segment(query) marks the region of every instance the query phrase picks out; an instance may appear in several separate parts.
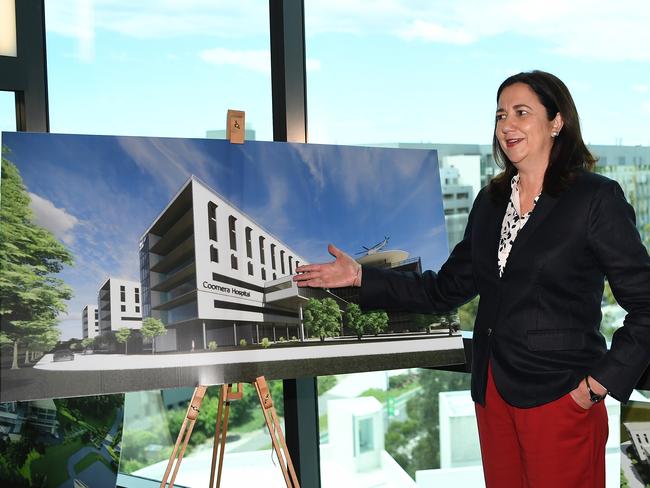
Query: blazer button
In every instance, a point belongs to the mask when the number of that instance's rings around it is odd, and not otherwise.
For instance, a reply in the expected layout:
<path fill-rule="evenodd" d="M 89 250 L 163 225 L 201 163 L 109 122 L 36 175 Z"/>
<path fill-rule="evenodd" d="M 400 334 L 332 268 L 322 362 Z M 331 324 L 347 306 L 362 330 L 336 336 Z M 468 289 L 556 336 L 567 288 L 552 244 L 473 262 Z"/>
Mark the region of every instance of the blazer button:
<path fill-rule="evenodd" d="M 489 337 L 492 333 L 492 330 L 493 329 L 489 328 L 487 330 L 487 334 Z"/>

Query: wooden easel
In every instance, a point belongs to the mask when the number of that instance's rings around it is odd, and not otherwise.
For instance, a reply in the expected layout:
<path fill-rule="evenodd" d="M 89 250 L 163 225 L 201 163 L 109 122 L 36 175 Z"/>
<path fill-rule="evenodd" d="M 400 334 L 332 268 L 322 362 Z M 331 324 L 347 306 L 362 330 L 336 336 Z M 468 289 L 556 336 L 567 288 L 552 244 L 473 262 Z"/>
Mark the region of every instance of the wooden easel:
<path fill-rule="evenodd" d="M 277 456 L 287 488 L 299 488 L 299 484 L 286 444 L 268 386 L 264 377 L 260 376 L 252 383 L 255 387 L 265 419 L 274 450 Z M 233 384 L 221 385 L 213 446 L 210 481 L 209 488 L 220 487 L 221 476 L 223 464 L 230 406 L 230 401 L 242 399 L 243 393 L 243 384 L 239 383 L 236 391 L 233 391 Z M 202 385 L 196 387 L 161 483 L 160 488 L 172 488 L 199 412 L 207 387 Z M 167 481 L 171 472 L 171 479 L 168 486 Z M 216 486 L 215 483 L 215 467 L 216 471 Z M 216 466 L 218 456 L 218 467 Z"/>

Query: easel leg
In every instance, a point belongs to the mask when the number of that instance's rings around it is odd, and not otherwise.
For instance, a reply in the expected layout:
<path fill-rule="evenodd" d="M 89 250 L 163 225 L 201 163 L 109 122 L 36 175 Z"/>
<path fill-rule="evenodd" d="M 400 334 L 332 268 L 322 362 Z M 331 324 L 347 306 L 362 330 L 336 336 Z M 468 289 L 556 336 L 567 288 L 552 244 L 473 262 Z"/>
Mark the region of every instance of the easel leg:
<path fill-rule="evenodd" d="M 286 484 L 288 488 L 299 488 L 299 485 L 292 461 L 288 451 L 282 431 L 265 378 L 263 376 L 257 378 L 254 383 L 263 411 L 273 446 L 279 461 Z"/>
<path fill-rule="evenodd" d="M 299 488 L 299 484 L 286 444 L 276 411 L 264 376 L 257 378 L 254 383 L 276 455 L 280 464 L 287 488 Z M 214 487 L 216 467 L 216 488 L 219 488 L 220 484 L 227 433 L 230 405 L 230 401 L 242 399 L 243 392 L 243 385 L 238 383 L 238 391 L 233 392 L 231 384 L 221 386 L 216 422 L 212 458 L 210 482 L 210 488 Z M 172 472 L 169 488 L 173 488 L 176 477 L 198 415 L 207 387 L 198 385 L 195 390 L 162 480 L 159 488 L 167 488 L 167 480 Z M 219 457 L 218 468 L 216 464 L 217 455 Z"/>
<path fill-rule="evenodd" d="M 213 442 L 213 447 L 209 488 L 212 488 L 214 484 L 215 467 L 216 461 L 218 455 L 221 432 L 221 420 L 223 411 L 223 407 L 227 393 L 227 385 L 221 385 L 220 392 L 218 410 L 215 426 L 215 430 Z M 221 461 L 223 457 L 223 448 L 219 457 L 221 467 Z"/>
<path fill-rule="evenodd" d="M 206 386 L 197 386 L 193 395 L 180 431 L 163 477 L 161 481 L 160 488 L 167 488 L 167 480 L 173 467 L 173 474 L 168 488 L 172 488 L 188 443 L 194 426 L 199 413 L 201 404 L 207 388 Z"/>
<path fill-rule="evenodd" d="M 243 392 L 242 384 L 238 384 L 238 390 L 234 393 L 232 389 L 232 384 L 222 385 L 220 392 L 220 397 L 215 428 L 212 457 L 210 482 L 209 487 L 213 488 L 215 479 L 215 468 L 217 455 L 219 459 L 217 470 L 216 488 L 219 488 L 221 479 L 227 434 L 230 403 L 233 400 L 241 400 Z"/>

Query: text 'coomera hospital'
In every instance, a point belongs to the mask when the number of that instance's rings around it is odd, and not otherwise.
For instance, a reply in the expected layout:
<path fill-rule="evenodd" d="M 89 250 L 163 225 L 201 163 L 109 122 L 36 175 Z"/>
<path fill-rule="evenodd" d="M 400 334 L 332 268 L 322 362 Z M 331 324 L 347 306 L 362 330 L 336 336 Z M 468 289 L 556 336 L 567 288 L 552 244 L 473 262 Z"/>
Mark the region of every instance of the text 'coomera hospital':
<path fill-rule="evenodd" d="M 242 290 L 236 288 L 232 288 L 210 283 L 205 280 L 202 284 L 204 288 L 217 291 L 223 293 L 228 293 L 245 297 L 250 297 L 250 292 Z"/>

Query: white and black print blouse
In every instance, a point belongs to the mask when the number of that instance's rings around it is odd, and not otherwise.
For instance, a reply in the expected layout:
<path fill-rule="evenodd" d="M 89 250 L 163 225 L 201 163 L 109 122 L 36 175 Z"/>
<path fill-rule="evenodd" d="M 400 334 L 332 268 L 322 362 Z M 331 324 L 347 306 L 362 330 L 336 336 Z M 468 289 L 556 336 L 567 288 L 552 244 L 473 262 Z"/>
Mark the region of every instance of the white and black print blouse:
<path fill-rule="evenodd" d="M 533 202 L 533 209 L 529 212 L 522 216 L 520 208 L 519 183 L 519 175 L 515 174 L 511 181 L 511 196 L 502 223 L 500 239 L 498 251 L 498 260 L 499 276 L 501 277 L 504 271 L 508 257 L 514 242 L 519 232 L 525 225 L 535 207 L 540 195 L 537 195 Z"/>

